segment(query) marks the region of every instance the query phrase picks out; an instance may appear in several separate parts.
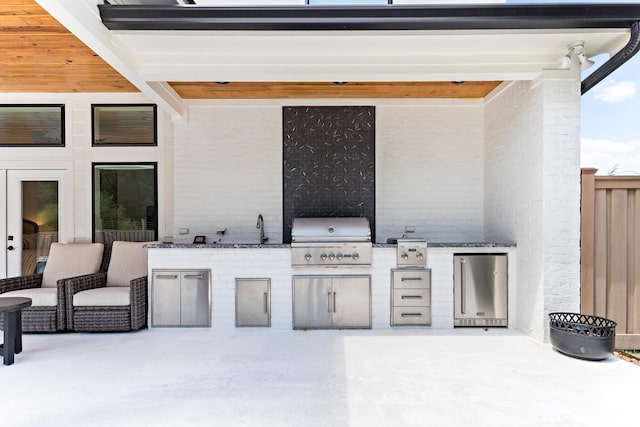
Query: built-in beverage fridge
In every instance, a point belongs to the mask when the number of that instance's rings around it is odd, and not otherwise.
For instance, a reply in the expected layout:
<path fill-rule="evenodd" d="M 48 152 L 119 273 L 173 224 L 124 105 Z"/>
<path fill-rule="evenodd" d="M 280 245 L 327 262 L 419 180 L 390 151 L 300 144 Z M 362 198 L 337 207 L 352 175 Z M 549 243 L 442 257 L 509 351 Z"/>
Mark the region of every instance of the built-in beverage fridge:
<path fill-rule="evenodd" d="M 507 254 L 454 254 L 454 326 L 478 326 L 482 327 L 497 326 L 508 327 L 507 305 Z"/>

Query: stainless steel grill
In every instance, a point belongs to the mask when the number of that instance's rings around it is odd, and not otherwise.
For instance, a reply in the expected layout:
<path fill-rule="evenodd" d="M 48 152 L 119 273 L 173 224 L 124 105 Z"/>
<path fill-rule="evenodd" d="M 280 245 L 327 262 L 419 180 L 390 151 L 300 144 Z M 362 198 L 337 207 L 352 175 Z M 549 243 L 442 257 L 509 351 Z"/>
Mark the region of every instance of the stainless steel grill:
<path fill-rule="evenodd" d="M 371 230 L 368 219 L 364 218 L 295 218 L 292 225 L 292 266 L 367 266 L 371 264 L 372 253 Z"/>

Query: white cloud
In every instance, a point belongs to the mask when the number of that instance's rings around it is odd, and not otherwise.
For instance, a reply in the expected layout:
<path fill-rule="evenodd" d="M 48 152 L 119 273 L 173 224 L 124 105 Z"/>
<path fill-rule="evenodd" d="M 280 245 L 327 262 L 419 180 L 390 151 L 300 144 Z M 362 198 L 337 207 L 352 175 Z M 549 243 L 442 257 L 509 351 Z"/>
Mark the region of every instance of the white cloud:
<path fill-rule="evenodd" d="M 611 80 L 603 83 L 595 88 L 595 99 L 605 102 L 615 103 L 625 101 L 631 99 L 635 96 L 637 84 L 634 82 L 628 81 L 618 82 Z"/>
<path fill-rule="evenodd" d="M 593 167 L 598 169 L 597 175 L 605 175 L 615 168 L 617 175 L 640 175 L 640 140 L 623 141 L 600 140 L 581 138 L 581 167 Z"/>

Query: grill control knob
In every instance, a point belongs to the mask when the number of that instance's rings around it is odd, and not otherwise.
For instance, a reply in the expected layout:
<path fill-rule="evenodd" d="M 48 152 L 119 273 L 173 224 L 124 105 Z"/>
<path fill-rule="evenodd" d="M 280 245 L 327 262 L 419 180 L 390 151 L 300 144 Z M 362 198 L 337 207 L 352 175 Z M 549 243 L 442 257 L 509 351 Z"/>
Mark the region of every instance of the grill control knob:
<path fill-rule="evenodd" d="M 357 261 L 359 258 L 359 254 L 356 252 L 355 251 L 352 255 L 352 259 L 355 261 Z"/>
<path fill-rule="evenodd" d="M 335 254 L 331 253 L 330 252 L 329 257 L 328 255 L 329 260 L 333 261 L 335 258 L 336 257 Z"/>
<path fill-rule="evenodd" d="M 340 261 L 341 260 L 343 259 L 343 254 L 341 253 L 337 253 L 336 255 L 336 259 Z"/>
<path fill-rule="evenodd" d="M 327 259 L 327 255 L 328 254 L 324 253 L 320 255 L 320 259 L 323 261 L 326 261 Z"/>
<path fill-rule="evenodd" d="M 310 253 L 306 253 L 304 256 L 304 257 L 306 261 L 310 261 L 312 257 Z"/>
<path fill-rule="evenodd" d="M 408 254 L 405 252 L 404 251 L 401 255 L 401 257 L 403 260 L 407 260 L 408 258 Z"/>
<path fill-rule="evenodd" d="M 421 252 L 417 252 L 416 254 L 416 258 L 419 260 L 422 260 L 424 256 L 423 255 Z"/>

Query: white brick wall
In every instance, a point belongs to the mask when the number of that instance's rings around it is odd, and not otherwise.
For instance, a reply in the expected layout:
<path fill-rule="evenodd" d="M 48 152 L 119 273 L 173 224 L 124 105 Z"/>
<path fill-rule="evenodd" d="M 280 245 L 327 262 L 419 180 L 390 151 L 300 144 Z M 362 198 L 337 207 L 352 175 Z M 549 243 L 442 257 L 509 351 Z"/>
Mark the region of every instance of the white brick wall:
<path fill-rule="evenodd" d="M 517 242 L 517 323 L 524 332 L 539 340 L 546 339 L 546 316 L 549 311 L 558 310 L 578 311 L 579 307 L 579 111 L 580 104 L 579 84 L 572 80 L 543 81 L 532 89 L 527 82 L 514 83 L 486 105 L 485 195 L 485 236 L 487 240 L 512 241 Z"/>
<path fill-rule="evenodd" d="M 483 241 L 483 107 L 479 101 L 412 101 L 356 100 L 351 105 L 376 105 L 376 168 L 377 242 L 385 242 L 387 237 L 401 237 L 407 225 L 416 227 L 415 235 L 433 241 Z M 196 234 L 207 235 L 207 241 L 217 240 L 216 229 L 227 228 L 223 242 L 256 242 L 259 236 L 255 226 L 257 214 L 262 213 L 265 219 L 266 234 L 270 242 L 282 242 L 282 106 L 299 104 L 330 105 L 349 105 L 349 101 L 290 101 L 193 103 L 189 111 L 189 123 L 175 123 L 174 195 L 174 242 L 190 242 Z M 176 231 L 181 228 L 189 228 L 190 235 L 179 236 Z"/>
<path fill-rule="evenodd" d="M 429 241 L 446 242 L 482 241 L 484 236 L 483 227 L 484 220 L 483 107 L 477 103 L 432 103 L 422 105 L 400 106 L 379 106 L 376 111 L 377 240 L 382 243 L 389 237 L 398 237 L 403 234 L 406 226 L 416 226 L 415 236 L 424 237 Z"/>
<path fill-rule="evenodd" d="M 174 191 L 174 241 L 179 242 L 191 242 L 194 235 L 207 235 L 207 241 L 217 240 L 216 230 L 224 227 L 227 231 L 222 242 L 257 242 L 259 235 L 256 225 L 257 215 L 263 214 L 266 234 L 270 242 L 282 241 L 282 119 L 281 108 L 268 106 L 192 106 L 189 111 L 189 123 L 181 122 L 175 124 Z M 176 233 L 179 228 L 189 228 L 191 235 L 181 236 Z"/>

